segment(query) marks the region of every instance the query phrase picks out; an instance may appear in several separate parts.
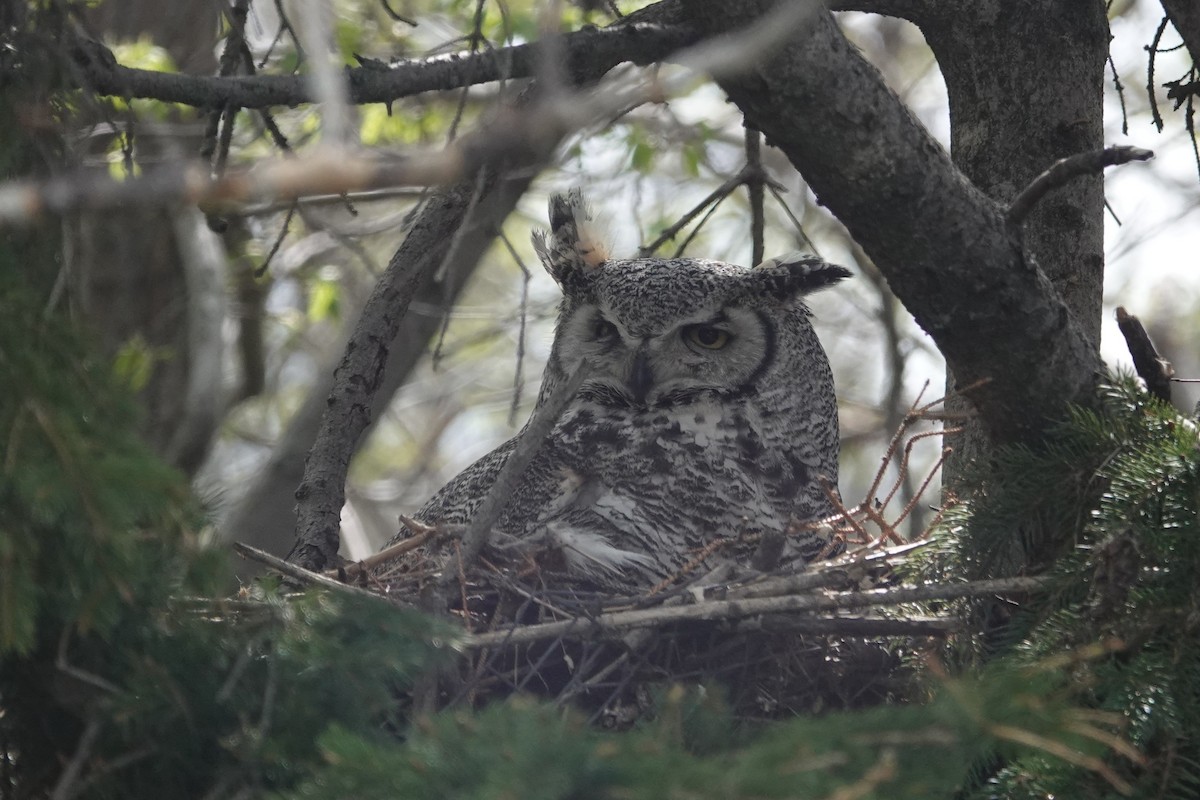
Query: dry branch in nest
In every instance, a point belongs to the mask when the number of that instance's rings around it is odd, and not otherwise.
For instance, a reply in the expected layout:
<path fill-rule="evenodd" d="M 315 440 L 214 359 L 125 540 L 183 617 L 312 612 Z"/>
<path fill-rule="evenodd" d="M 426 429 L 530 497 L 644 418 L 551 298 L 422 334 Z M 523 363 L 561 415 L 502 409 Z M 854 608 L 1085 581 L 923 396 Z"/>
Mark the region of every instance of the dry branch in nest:
<path fill-rule="evenodd" d="M 474 559 L 466 557 L 462 528 L 433 527 L 403 519 L 412 536 L 367 561 L 342 567 L 327 574 L 398 601 L 447 614 L 462 625 L 464 654 L 456 669 L 437 678 L 434 696 L 416 699 L 425 708 L 477 703 L 518 692 L 532 693 L 588 708 L 596 720 L 621 727 L 645 714 L 651 685 L 690 680 L 719 683 L 741 717 L 757 718 L 876 703 L 903 691 L 895 676 L 905 654 L 959 629 L 956 617 L 914 612 L 914 604 L 972 596 L 1018 595 L 1040 590 L 1045 581 L 1035 578 L 911 587 L 899 584 L 895 569 L 913 550 L 922 547 L 943 511 L 913 537 L 901 535 L 901 527 L 933 483 L 947 451 L 920 478 L 916 495 L 893 507 L 910 472 L 914 445 L 929 437 L 951 433 L 956 429 L 914 430 L 920 423 L 943 419 L 939 401 L 912 407 L 890 443 L 863 502 L 848 509 L 828 487 L 839 513 L 821 522 L 794 526 L 796 534 L 819 525 L 844 554 L 811 564 L 801 573 L 750 570 L 720 556 L 735 540 L 713 539 L 673 578 L 637 596 L 615 597 L 570 579 L 558 551 L 511 547 L 494 540 Z M 769 564 L 770 543 L 761 541 L 754 561 Z"/>

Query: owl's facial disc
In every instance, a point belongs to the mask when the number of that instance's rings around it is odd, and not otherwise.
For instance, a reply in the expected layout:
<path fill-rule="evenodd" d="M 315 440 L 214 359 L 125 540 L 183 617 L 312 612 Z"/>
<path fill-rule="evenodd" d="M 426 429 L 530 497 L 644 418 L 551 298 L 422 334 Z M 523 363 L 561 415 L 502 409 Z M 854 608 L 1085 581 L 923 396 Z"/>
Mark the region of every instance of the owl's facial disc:
<path fill-rule="evenodd" d="M 570 362 L 581 357 L 590 363 L 590 375 L 582 394 L 604 404 L 641 407 L 658 407 L 702 401 L 713 396 L 753 391 L 754 382 L 773 356 L 774 343 L 768 321 L 752 310 L 735 306 L 695 310 L 687 315 L 652 326 L 630 324 L 602 303 L 582 305 L 565 330 L 570 347 L 564 353 Z"/>

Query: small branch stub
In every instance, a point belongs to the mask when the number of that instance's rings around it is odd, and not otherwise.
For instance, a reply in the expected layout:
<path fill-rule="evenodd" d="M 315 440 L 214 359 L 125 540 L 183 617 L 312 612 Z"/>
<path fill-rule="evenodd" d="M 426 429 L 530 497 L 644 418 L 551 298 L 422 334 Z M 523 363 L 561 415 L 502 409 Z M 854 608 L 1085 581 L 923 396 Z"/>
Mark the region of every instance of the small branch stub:
<path fill-rule="evenodd" d="M 1136 372 L 1142 378 L 1151 394 L 1167 403 L 1171 403 L 1171 379 L 1175 373 L 1173 365 L 1159 354 L 1139 318 L 1128 313 L 1124 307 L 1118 307 L 1116 311 L 1116 320 L 1132 357 Z"/>
<path fill-rule="evenodd" d="M 1107 167 L 1135 161 L 1145 161 L 1153 157 L 1153 151 L 1127 146 L 1118 146 L 1074 155 L 1059 160 L 1033 180 L 1012 203 L 1007 213 L 1006 221 L 1010 228 L 1018 229 L 1037 203 L 1048 193 L 1083 175 L 1100 172 Z"/>

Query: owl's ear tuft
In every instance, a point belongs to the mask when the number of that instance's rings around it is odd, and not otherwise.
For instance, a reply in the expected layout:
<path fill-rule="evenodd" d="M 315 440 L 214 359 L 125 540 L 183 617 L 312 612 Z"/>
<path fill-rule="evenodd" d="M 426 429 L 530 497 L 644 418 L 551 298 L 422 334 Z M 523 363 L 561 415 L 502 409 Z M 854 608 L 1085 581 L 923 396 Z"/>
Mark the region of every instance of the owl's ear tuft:
<path fill-rule="evenodd" d="M 550 233 L 534 232 L 533 244 L 543 264 L 560 285 L 573 273 L 587 274 L 599 269 L 610 257 L 609 248 L 594 226 L 591 210 L 578 188 L 573 188 L 568 193 L 552 195 L 549 206 Z"/>
<path fill-rule="evenodd" d="M 808 294 L 829 286 L 851 275 L 850 271 L 843 267 L 828 263 L 812 255 L 798 252 L 794 252 L 781 256 L 768 259 L 751 269 L 754 280 L 773 296 L 783 301 L 795 296 Z"/>

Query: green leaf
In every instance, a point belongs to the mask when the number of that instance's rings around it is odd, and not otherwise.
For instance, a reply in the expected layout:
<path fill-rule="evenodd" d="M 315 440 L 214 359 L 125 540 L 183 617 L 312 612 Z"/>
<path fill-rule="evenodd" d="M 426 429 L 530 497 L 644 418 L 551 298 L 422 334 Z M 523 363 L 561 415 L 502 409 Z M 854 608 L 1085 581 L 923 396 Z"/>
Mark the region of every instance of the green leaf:
<path fill-rule="evenodd" d="M 646 141 L 640 139 L 634 144 L 631 154 L 631 163 L 633 167 L 639 171 L 645 172 L 650 169 L 655 158 L 656 152 Z"/>
<path fill-rule="evenodd" d="M 311 320 L 317 322 L 329 319 L 338 319 L 340 312 L 341 288 L 336 281 L 325 279 L 318 279 L 310 288 L 308 310 L 308 315 Z"/>
<path fill-rule="evenodd" d="M 114 377 L 134 393 L 142 391 L 149 383 L 158 362 L 169 360 L 172 356 L 172 349 L 164 347 L 155 348 L 148 344 L 141 333 L 137 333 L 122 346 L 115 356 L 113 366 Z"/>

